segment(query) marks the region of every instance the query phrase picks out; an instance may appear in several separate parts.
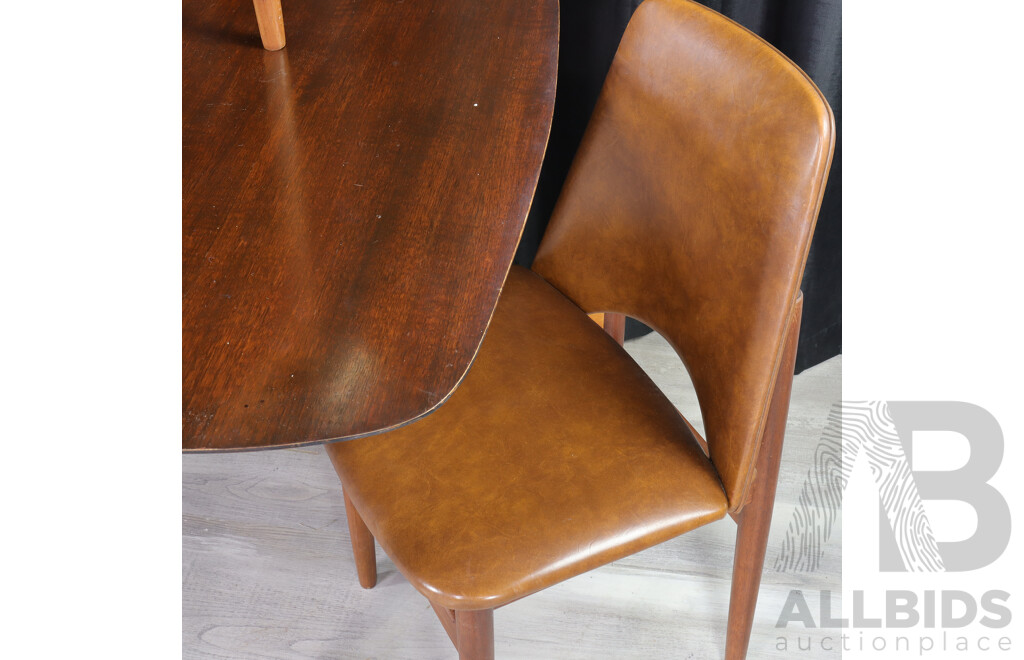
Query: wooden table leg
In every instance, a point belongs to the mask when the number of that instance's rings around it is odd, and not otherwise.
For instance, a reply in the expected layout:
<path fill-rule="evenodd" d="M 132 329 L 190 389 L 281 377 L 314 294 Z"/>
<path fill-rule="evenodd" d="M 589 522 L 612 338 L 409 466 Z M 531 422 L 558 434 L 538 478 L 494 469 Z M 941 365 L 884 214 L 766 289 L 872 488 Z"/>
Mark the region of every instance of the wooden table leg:
<path fill-rule="evenodd" d="M 266 50 L 275 51 L 285 47 L 285 35 L 281 0 L 253 0 L 259 29 L 263 45 Z"/>
<path fill-rule="evenodd" d="M 727 660 L 744 660 L 747 653 L 758 596 L 776 492 L 783 441 L 789 407 L 802 306 L 802 297 L 798 297 L 787 333 L 784 350 L 765 425 L 764 434 L 757 458 L 748 501 L 734 517 L 738 525 L 734 561 L 725 656 Z"/>

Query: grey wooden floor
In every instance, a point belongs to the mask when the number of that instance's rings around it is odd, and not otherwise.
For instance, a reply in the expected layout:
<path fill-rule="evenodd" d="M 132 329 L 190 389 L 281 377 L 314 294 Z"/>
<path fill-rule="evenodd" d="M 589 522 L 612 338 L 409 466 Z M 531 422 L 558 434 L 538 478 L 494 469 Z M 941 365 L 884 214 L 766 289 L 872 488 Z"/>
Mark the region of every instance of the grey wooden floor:
<path fill-rule="evenodd" d="M 378 547 L 378 584 L 373 590 L 361 590 L 356 579 L 339 483 L 321 447 L 264 452 L 183 457 L 183 656 L 192 659 L 455 659 L 457 655 L 425 599 L 413 590 Z M 735 524 L 728 518 L 495 611 L 496 652 L 499 660 L 530 659 L 590 660 L 640 658 L 721 658 L 723 654 Z M 821 567 L 814 573 L 776 572 L 773 567 L 831 405 L 841 397 L 841 358 L 835 358 L 796 377 L 772 531 L 748 658 L 838 658 L 840 653 L 820 651 L 820 634 L 812 635 L 815 651 L 797 651 L 796 643 L 808 644 L 803 630 L 774 628 L 790 589 L 802 589 L 815 613 L 818 590 L 840 591 L 841 541 L 838 533 L 828 541 Z M 651 335 L 627 343 L 627 349 L 698 429 L 702 429 L 696 399 L 678 359 L 661 337 Z M 779 636 L 787 637 L 789 651 L 776 651 Z"/>

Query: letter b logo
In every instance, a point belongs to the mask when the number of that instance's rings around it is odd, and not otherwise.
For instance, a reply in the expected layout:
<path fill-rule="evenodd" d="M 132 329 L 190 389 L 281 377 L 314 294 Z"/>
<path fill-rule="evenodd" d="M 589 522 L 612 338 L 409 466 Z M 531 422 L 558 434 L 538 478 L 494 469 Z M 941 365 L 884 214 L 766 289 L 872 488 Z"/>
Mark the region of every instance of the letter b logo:
<path fill-rule="evenodd" d="M 913 466 L 913 433 L 917 431 L 950 431 L 961 435 L 969 442 L 970 454 L 967 463 L 958 469 L 949 471 L 910 471 L 921 500 L 953 500 L 965 502 L 976 511 L 978 528 L 970 538 L 955 542 L 936 542 L 938 553 L 946 571 L 970 571 L 989 565 L 1002 555 L 1009 542 L 1011 525 L 1010 511 L 1004 497 L 987 482 L 995 474 L 1003 458 L 1004 442 L 1001 428 L 993 416 L 981 407 L 962 402 L 903 401 L 888 403 L 888 409 L 907 460 L 907 468 Z M 884 514 L 880 524 L 880 568 L 884 571 L 903 571 L 907 569 L 898 549 L 895 534 L 913 534 L 917 531 L 912 520 L 895 527 Z"/>

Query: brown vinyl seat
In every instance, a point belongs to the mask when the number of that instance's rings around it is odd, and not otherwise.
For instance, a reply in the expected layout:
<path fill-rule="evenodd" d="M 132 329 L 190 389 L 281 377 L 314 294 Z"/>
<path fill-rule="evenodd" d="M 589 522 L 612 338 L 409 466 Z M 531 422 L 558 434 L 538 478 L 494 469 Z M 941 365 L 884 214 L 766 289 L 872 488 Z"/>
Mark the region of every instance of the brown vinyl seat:
<path fill-rule="evenodd" d="M 435 413 L 387 434 L 326 446 L 342 482 L 361 584 L 375 583 L 374 536 L 411 583 L 429 599 L 464 660 L 493 658 L 493 608 L 731 514 L 738 524 L 725 658 L 735 660 L 746 656 L 774 499 L 802 304 L 799 285 L 835 142 L 831 109 L 806 75 L 768 44 L 728 19 L 689 0 L 646 0 L 629 23 L 531 271 L 513 266 L 476 359 L 461 385 Z M 691 374 L 705 422 L 707 446 L 621 347 L 588 319 L 596 311 L 639 318 L 667 338 Z"/>
<path fill-rule="evenodd" d="M 715 470 L 677 411 L 625 351 L 564 296 L 530 271 L 513 266 L 488 331 L 473 366 L 450 400 L 429 417 L 388 434 L 328 446 L 347 494 L 387 554 L 416 588 L 438 605 L 451 609 L 491 609 L 724 516 L 729 504 Z"/>

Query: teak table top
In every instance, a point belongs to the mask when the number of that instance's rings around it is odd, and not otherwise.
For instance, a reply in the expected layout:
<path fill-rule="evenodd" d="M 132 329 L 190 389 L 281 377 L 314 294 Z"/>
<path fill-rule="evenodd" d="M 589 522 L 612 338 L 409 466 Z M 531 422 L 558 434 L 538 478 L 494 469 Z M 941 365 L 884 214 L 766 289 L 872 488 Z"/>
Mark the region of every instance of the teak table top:
<path fill-rule="evenodd" d="M 443 403 L 467 371 L 485 331 L 519 239 L 540 170 L 553 110 L 558 38 L 557 0 L 472 0 L 416 1 L 304 0 L 284 5 L 288 47 L 275 53 L 262 50 L 251 3 L 187 0 L 183 2 L 183 450 L 250 449 L 298 445 L 371 434 L 409 422 Z"/>

